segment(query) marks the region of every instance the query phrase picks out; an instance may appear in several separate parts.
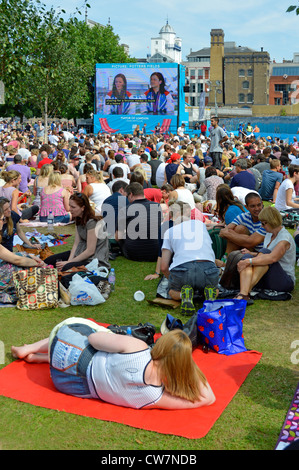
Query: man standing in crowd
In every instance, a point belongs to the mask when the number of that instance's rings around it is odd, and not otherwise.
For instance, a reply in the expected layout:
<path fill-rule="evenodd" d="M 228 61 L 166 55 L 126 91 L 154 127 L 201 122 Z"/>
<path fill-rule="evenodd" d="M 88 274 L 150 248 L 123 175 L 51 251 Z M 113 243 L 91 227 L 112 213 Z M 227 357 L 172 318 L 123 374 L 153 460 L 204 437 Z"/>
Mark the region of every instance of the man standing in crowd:
<path fill-rule="evenodd" d="M 212 117 L 211 120 L 212 129 L 210 135 L 211 142 L 210 143 L 209 154 L 213 161 L 213 166 L 218 169 L 222 168 L 221 167 L 221 160 L 223 151 L 222 144 L 228 140 L 228 136 L 224 131 L 219 125 L 219 117 Z"/>

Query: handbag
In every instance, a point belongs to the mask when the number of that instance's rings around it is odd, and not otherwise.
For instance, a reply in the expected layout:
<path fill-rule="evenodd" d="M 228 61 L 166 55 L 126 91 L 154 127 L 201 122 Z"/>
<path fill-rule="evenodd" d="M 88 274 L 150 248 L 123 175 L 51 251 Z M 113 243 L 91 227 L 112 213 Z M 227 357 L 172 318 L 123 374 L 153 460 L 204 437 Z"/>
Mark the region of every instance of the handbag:
<path fill-rule="evenodd" d="M 46 308 L 55 308 L 58 304 L 58 278 L 57 269 L 49 267 L 45 268 L 39 267 L 33 267 L 13 273 L 13 279 L 18 299 L 17 302 L 17 308 L 23 310 L 34 310 Z"/>
<path fill-rule="evenodd" d="M 240 250 L 235 250 L 228 255 L 224 271 L 219 282 L 222 287 L 229 290 L 236 290 L 240 288 L 240 276 L 237 267 L 238 262 L 245 256 Z"/>
<path fill-rule="evenodd" d="M 209 347 L 220 354 L 231 355 L 242 352 L 247 350 L 244 343 L 243 330 L 243 321 L 245 314 L 247 302 L 242 299 L 217 299 L 219 300 L 204 301 L 203 306 L 197 313 L 197 326 L 203 342 Z"/>
<path fill-rule="evenodd" d="M 123 335 L 127 335 L 127 329 L 130 328 L 132 336 L 145 342 L 151 347 L 154 343 L 154 336 L 156 332 L 154 325 L 151 324 L 147 322 L 143 324 L 139 323 L 138 325 L 134 325 L 120 326 L 115 324 L 106 327 L 114 333 Z"/>
<path fill-rule="evenodd" d="M 193 349 L 197 347 L 200 343 L 201 339 L 197 325 L 197 313 L 196 313 L 190 317 L 186 324 L 183 324 L 181 320 L 176 318 L 169 314 L 168 313 L 160 328 L 161 334 L 163 335 L 172 330 L 179 329 L 185 332 L 191 341 Z"/>

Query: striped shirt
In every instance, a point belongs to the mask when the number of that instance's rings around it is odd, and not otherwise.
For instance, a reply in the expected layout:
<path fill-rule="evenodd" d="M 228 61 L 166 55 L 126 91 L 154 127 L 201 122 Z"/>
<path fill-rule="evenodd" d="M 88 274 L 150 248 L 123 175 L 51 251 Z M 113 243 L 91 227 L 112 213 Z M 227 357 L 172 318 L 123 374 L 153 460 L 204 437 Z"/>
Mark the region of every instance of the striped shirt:
<path fill-rule="evenodd" d="M 250 235 L 254 233 L 257 233 L 264 237 L 265 237 L 267 232 L 266 231 L 262 226 L 260 221 L 256 222 L 253 222 L 250 212 L 244 212 L 239 215 L 231 222 L 232 224 L 245 226 L 248 230 Z M 255 248 L 256 251 L 260 251 L 263 247 L 263 242 L 258 245 Z"/>

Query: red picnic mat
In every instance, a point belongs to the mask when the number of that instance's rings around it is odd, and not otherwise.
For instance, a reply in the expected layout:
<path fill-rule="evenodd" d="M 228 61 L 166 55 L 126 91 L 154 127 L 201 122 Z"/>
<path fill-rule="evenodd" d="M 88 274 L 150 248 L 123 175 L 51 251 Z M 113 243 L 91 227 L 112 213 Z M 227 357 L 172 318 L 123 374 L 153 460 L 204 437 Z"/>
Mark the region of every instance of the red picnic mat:
<path fill-rule="evenodd" d="M 216 396 L 216 402 L 211 406 L 187 410 L 162 410 L 158 409 L 144 410 L 137 410 L 105 403 L 99 400 L 79 398 L 63 394 L 55 389 L 50 377 L 48 364 L 30 364 L 20 360 L 16 360 L 0 371 L 0 395 L 37 406 L 93 418 L 120 423 L 141 429 L 166 434 L 175 435 L 192 439 L 202 438 L 206 435 L 237 392 L 250 372 L 260 360 L 262 354 L 255 351 L 248 351 L 230 356 L 221 355 L 211 351 L 207 355 L 199 348 L 193 352 L 194 359 L 207 378 Z"/>

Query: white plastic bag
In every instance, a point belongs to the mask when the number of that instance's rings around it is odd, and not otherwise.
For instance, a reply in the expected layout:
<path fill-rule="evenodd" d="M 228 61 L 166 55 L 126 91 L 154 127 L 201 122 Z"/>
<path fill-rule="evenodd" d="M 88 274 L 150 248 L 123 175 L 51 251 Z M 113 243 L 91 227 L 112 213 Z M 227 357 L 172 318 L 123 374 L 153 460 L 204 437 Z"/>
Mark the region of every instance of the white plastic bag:
<path fill-rule="evenodd" d="M 85 266 L 86 267 L 88 271 L 92 272 L 92 274 L 106 278 L 108 277 L 109 271 L 106 267 L 102 266 L 99 266 L 99 264 L 98 259 L 94 258 L 90 263 Z"/>
<path fill-rule="evenodd" d="M 97 305 L 105 302 L 104 298 L 96 286 L 86 277 L 82 278 L 79 274 L 75 274 L 72 279 L 69 285 L 69 292 L 71 296 L 71 305 Z"/>

